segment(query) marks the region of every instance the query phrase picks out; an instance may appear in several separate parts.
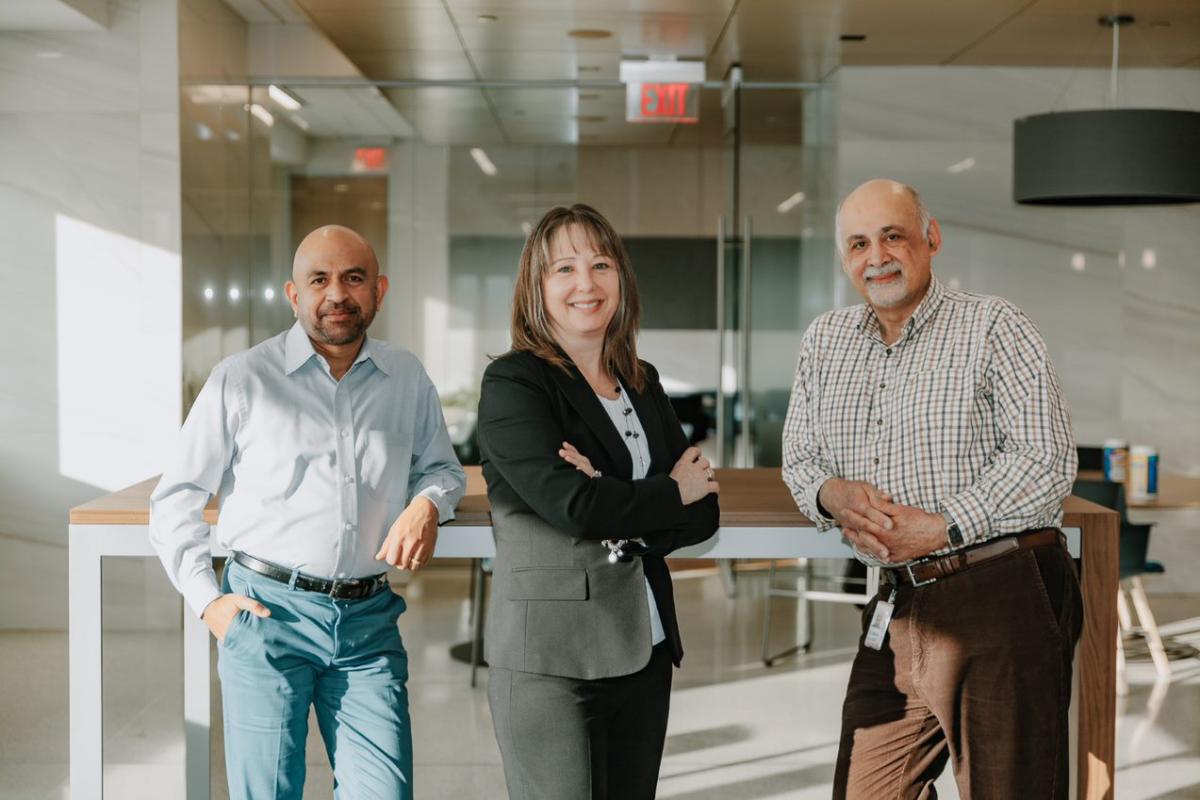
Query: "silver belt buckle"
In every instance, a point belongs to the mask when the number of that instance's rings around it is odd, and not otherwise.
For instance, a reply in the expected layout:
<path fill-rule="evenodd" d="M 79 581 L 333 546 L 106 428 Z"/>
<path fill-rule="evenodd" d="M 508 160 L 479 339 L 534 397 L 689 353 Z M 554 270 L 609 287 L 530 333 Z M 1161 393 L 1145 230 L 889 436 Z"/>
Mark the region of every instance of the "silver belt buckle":
<path fill-rule="evenodd" d="M 904 565 L 910 579 L 912 586 L 916 588 L 936 582 L 939 578 L 933 577 L 924 581 L 918 581 L 913 572 L 913 562 L 910 562 Z"/>

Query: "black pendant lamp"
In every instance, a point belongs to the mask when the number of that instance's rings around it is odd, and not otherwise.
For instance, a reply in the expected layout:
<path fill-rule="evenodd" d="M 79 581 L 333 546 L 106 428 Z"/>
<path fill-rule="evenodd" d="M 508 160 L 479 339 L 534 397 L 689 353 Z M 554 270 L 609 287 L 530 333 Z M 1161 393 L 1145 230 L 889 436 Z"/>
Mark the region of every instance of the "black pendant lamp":
<path fill-rule="evenodd" d="M 1013 200 L 1022 204 L 1073 206 L 1113 206 L 1200 202 L 1200 112 L 1164 109 L 1108 109 L 1038 114 L 1014 120 Z M 1122 15 L 1101 18 L 1100 23 L 1113 27 L 1112 99 L 1116 101 L 1116 77 L 1120 26 L 1133 23 L 1133 16 Z"/>

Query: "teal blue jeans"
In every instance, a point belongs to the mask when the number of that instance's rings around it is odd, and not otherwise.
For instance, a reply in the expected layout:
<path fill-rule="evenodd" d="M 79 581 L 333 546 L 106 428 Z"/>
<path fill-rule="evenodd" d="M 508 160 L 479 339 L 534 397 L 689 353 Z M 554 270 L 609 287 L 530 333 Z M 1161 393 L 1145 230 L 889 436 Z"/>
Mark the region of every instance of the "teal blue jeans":
<path fill-rule="evenodd" d="M 270 616 L 262 619 L 242 610 L 234 619 L 219 650 L 219 671 L 223 701 L 226 766 L 231 800 L 301 800 L 305 776 L 305 751 L 310 707 L 315 707 L 316 717 L 334 775 L 334 796 L 340 800 L 378 798 L 413 798 L 411 729 L 406 686 L 408 667 L 396 620 L 405 608 L 405 600 L 387 589 L 363 600 L 347 601 L 296 589 L 264 577 L 229 560 L 223 578 L 223 590 L 253 597 L 272 611 Z"/>

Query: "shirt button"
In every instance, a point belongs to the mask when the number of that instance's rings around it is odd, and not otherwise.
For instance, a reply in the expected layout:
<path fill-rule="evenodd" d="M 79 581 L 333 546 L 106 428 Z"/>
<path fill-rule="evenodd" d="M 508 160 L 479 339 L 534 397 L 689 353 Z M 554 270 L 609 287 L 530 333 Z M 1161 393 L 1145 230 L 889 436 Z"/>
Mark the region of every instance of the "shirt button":
<path fill-rule="evenodd" d="M 873 462 L 877 466 L 880 462 L 879 458 L 875 458 L 874 457 Z"/>
<path fill-rule="evenodd" d="M 881 382 L 879 386 L 880 389 L 886 388 L 886 384 L 885 382 Z"/>
<path fill-rule="evenodd" d="M 352 475 L 346 475 L 345 477 L 345 481 L 347 484 L 351 484 L 355 481 Z"/>
<path fill-rule="evenodd" d="M 881 426 L 883 424 L 883 420 L 882 419 L 878 419 L 876 424 Z"/>
<path fill-rule="evenodd" d="M 348 438 L 350 432 L 346 429 L 342 429 L 340 433 L 341 437 L 344 438 Z"/>
<path fill-rule="evenodd" d="M 890 348 L 889 348 L 885 350 L 885 356 L 890 356 L 891 352 L 892 352 Z"/>
<path fill-rule="evenodd" d="M 347 531 L 352 530 L 353 530 L 353 524 L 350 522 L 346 522 L 344 526 L 344 527 Z"/>

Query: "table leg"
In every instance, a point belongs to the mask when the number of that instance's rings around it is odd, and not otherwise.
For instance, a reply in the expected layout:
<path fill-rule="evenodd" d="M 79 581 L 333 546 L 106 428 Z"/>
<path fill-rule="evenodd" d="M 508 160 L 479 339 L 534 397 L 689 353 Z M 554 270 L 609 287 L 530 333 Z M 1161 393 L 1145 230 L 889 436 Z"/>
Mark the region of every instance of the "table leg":
<path fill-rule="evenodd" d="M 1119 575 L 1119 527 L 1117 514 L 1111 512 L 1103 514 L 1089 514 L 1083 526 L 1081 583 L 1084 605 L 1084 624 L 1077 657 L 1079 667 L 1078 720 L 1078 797 L 1082 800 L 1103 800 L 1114 796 L 1115 729 L 1116 707 L 1116 666 L 1117 598 Z"/>
<path fill-rule="evenodd" d="M 183 608 L 184 668 L 184 707 L 185 729 L 186 800 L 208 800 L 210 796 L 210 633 L 207 626 L 185 603 Z"/>
<path fill-rule="evenodd" d="M 87 530 L 77 533 L 75 526 L 70 526 L 68 537 L 69 605 L 69 776 L 71 797 L 75 800 L 100 800 L 103 796 L 102 618 L 102 561 L 100 553 L 93 540 L 86 536 Z"/>

